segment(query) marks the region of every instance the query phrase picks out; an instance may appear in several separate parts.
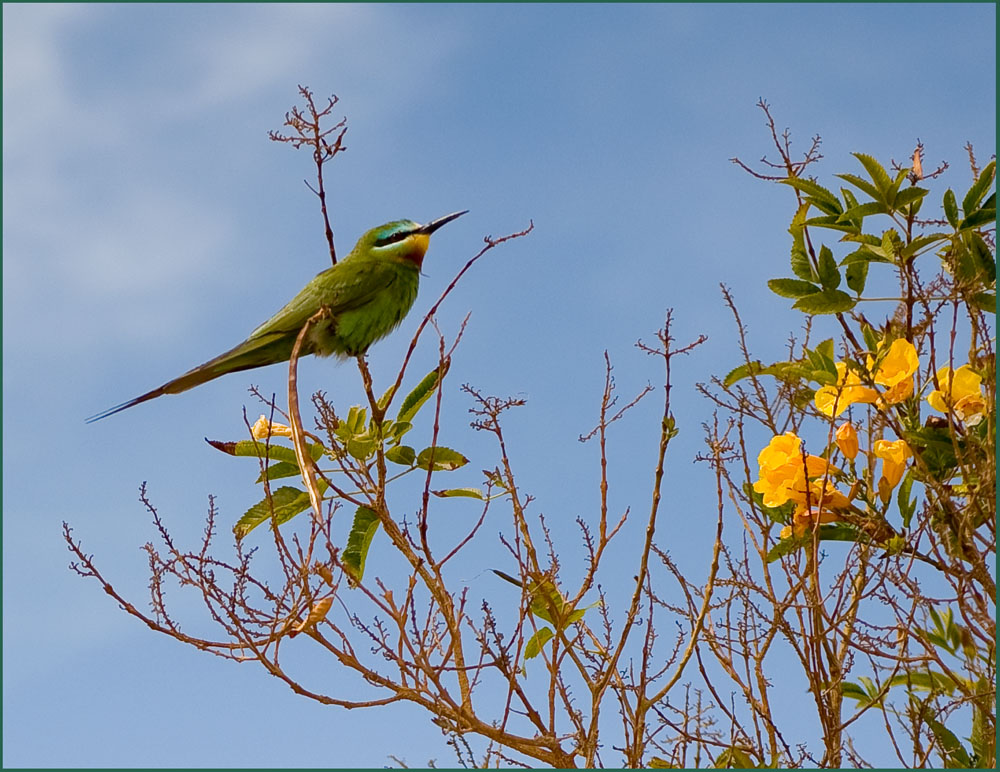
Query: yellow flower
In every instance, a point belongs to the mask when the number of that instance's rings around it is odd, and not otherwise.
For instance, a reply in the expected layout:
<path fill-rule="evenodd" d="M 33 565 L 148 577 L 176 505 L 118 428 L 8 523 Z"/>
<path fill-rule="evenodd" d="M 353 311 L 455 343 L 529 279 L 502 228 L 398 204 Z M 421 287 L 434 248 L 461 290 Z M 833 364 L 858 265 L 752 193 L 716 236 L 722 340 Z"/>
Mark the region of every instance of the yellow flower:
<path fill-rule="evenodd" d="M 982 379 L 967 363 L 954 371 L 949 367 L 940 368 L 937 372 L 937 382 L 942 388 L 931 392 L 927 399 L 930 406 L 941 412 L 949 412 L 949 407 L 960 420 L 972 426 L 980 422 L 986 411 L 986 403 L 981 390 Z"/>
<path fill-rule="evenodd" d="M 845 362 L 836 362 L 838 378 L 836 386 L 824 386 L 817 390 L 814 397 L 814 401 L 818 410 L 828 416 L 840 415 L 852 404 L 860 402 L 865 403 L 874 403 L 879 397 L 878 391 L 862 385 L 860 378 L 856 372 L 848 370 Z"/>
<path fill-rule="evenodd" d="M 912 343 L 904 339 L 900 338 L 893 341 L 878 368 L 873 374 L 874 383 L 887 387 L 883 395 L 879 406 L 901 402 L 913 394 L 913 375 L 919 367 L 919 361 L 916 350 Z M 873 362 L 869 356 L 867 364 L 870 372 L 872 368 Z"/>
<path fill-rule="evenodd" d="M 792 431 L 774 437 L 758 456 L 760 471 L 759 479 L 754 483 L 754 490 L 762 494 L 765 507 L 779 507 L 791 500 L 801 505 L 818 503 L 823 492 L 819 482 L 813 480 L 807 487 L 807 481 L 838 471 L 824 459 L 813 455 L 805 456 L 804 464 L 801 449 L 802 440 Z"/>
<path fill-rule="evenodd" d="M 836 443 L 838 447 L 847 459 L 852 460 L 856 457 L 859 451 L 858 439 L 856 431 L 851 422 L 847 421 L 839 426 L 836 432 Z"/>
<path fill-rule="evenodd" d="M 882 459 L 882 478 L 890 490 L 897 485 L 902 478 L 906 468 L 906 460 L 912 456 L 912 452 L 904 440 L 891 441 L 882 439 L 875 442 L 873 448 L 873 452 L 875 456 Z M 880 480 L 880 490 L 883 485 Z"/>
<path fill-rule="evenodd" d="M 269 422 L 262 414 L 251 429 L 253 437 L 258 440 L 263 440 L 269 437 L 292 437 L 292 432 L 291 428 L 282 424 Z"/>

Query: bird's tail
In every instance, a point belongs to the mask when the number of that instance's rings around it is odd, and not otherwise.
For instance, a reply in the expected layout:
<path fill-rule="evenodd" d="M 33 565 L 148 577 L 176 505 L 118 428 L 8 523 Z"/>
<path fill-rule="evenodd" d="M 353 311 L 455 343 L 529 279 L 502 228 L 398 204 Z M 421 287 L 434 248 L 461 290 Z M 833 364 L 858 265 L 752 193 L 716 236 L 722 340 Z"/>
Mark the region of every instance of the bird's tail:
<path fill-rule="evenodd" d="M 245 341 L 232 349 L 149 392 L 87 418 L 85 423 L 92 423 L 162 395 L 180 393 L 226 374 L 264 366 L 290 359 L 295 336 L 279 335 L 270 335 Z"/>

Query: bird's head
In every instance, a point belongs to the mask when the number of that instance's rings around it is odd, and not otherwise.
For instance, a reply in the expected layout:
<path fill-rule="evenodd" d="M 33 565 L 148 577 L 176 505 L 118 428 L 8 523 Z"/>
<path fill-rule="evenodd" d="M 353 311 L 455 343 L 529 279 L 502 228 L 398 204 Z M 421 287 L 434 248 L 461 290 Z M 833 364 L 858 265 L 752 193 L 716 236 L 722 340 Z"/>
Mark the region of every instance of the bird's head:
<path fill-rule="evenodd" d="M 466 213 L 467 210 L 447 215 L 422 225 L 410 220 L 398 220 L 371 229 L 362 236 L 353 253 L 366 254 L 381 258 L 400 259 L 412 262 L 419 268 L 429 245 L 430 235 L 440 227 Z"/>

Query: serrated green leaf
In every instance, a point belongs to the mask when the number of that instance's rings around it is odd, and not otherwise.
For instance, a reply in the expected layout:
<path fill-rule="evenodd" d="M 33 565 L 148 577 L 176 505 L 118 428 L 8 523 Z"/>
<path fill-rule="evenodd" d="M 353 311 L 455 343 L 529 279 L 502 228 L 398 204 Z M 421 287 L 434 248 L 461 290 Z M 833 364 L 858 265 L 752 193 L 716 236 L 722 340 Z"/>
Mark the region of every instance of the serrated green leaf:
<path fill-rule="evenodd" d="M 266 473 L 259 474 L 255 482 L 260 483 L 265 479 L 272 480 L 285 478 L 300 475 L 300 470 L 298 464 L 290 462 L 278 462 L 267 467 Z"/>
<path fill-rule="evenodd" d="M 833 338 L 829 338 L 822 341 L 815 346 L 815 351 L 819 353 L 826 360 L 834 361 L 835 355 L 835 346 Z"/>
<path fill-rule="evenodd" d="M 868 263 L 873 262 L 888 263 L 892 263 L 892 260 L 880 253 L 882 252 L 881 246 L 873 246 L 865 245 L 844 257 L 840 265 L 848 265 L 858 263 Z"/>
<path fill-rule="evenodd" d="M 815 204 L 825 211 L 827 208 L 832 209 L 827 213 L 832 214 L 840 213 L 841 209 L 839 201 L 835 195 L 827 189 L 812 180 L 799 177 L 793 177 L 780 180 L 781 183 L 789 185 L 815 199 Z"/>
<path fill-rule="evenodd" d="M 990 283 L 994 282 L 996 278 L 996 268 L 995 259 L 992 251 L 989 246 L 978 232 L 971 231 L 963 234 L 962 238 L 980 270 L 985 274 L 986 281 Z"/>
<path fill-rule="evenodd" d="M 889 207 L 896 210 L 902 208 L 903 204 L 898 203 L 899 194 L 899 190 L 902 183 L 907 177 L 909 173 L 910 169 L 900 169 L 897 173 L 896 177 L 891 181 L 886 193 L 886 201 Z"/>
<path fill-rule="evenodd" d="M 821 289 L 811 282 L 788 278 L 780 278 L 768 280 L 768 287 L 776 294 L 782 297 L 795 298 L 813 294 Z"/>
<path fill-rule="evenodd" d="M 759 359 L 736 367 L 727 374 L 723 380 L 724 387 L 729 388 L 738 381 L 756 374 L 760 374 L 763 370 L 763 366 Z"/>
<path fill-rule="evenodd" d="M 830 249 L 824 245 L 821 247 L 818 259 L 818 274 L 823 288 L 827 290 L 836 289 L 839 285 L 841 281 L 841 276 Z"/>
<path fill-rule="evenodd" d="M 416 454 L 415 449 L 409 446 L 399 445 L 388 450 L 385 454 L 386 460 L 405 466 L 413 466 L 416 459 Z"/>
<path fill-rule="evenodd" d="M 430 491 L 436 496 L 444 498 L 453 497 L 467 497 L 485 501 L 485 496 L 481 490 L 477 488 L 467 487 L 465 488 L 458 488 Z"/>
<path fill-rule="evenodd" d="M 906 245 L 901 253 L 905 257 L 915 256 L 923 248 L 936 243 L 950 238 L 949 234 L 941 233 L 932 233 L 919 236 Z"/>
<path fill-rule="evenodd" d="M 308 492 L 289 486 L 284 486 L 272 492 L 271 499 L 274 509 L 274 518 L 279 526 L 311 506 Z M 268 521 L 271 517 L 271 509 L 266 497 L 246 511 L 235 525 L 233 529 L 237 539 L 242 539 L 260 524 Z M 317 487 L 321 495 L 327 489 L 327 484 L 323 481 L 319 481 Z"/>
<path fill-rule="evenodd" d="M 421 469 L 428 470 L 433 463 L 433 471 L 451 471 L 459 468 L 468 463 L 468 459 L 458 452 L 445 447 L 438 446 L 425 448 L 416 457 L 416 466 Z"/>
<path fill-rule="evenodd" d="M 408 395 L 404 400 L 397 416 L 397 421 L 411 423 L 419 410 L 433 394 L 439 384 L 441 379 L 447 372 L 450 366 L 450 360 L 445 360 L 442 370 L 437 368 L 428 373 Z"/>
<path fill-rule="evenodd" d="M 364 506 L 359 506 L 356 511 L 348 538 L 347 545 L 341 554 L 341 560 L 347 573 L 356 584 L 361 582 L 364 572 L 367 555 L 373 538 L 381 523 L 378 514 L 373 510 Z"/>
<path fill-rule="evenodd" d="M 862 153 L 852 153 L 861 163 L 871 178 L 875 186 L 881 195 L 873 197 L 883 200 L 884 203 L 889 203 L 886 197 L 892 184 L 892 182 L 887 172 L 875 158 L 869 155 Z"/>
<path fill-rule="evenodd" d="M 923 717 L 936 739 L 945 762 L 945 768 L 968 769 L 972 767 L 972 762 L 967 752 L 954 733 L 942 723 L 928 714 Z"/>
<path fill-rule="evenodd" d="M 956 198 L 954 192 L 949 188 L 945 193 L 943 199 L 943 208 L 947 219 L 953 228 L 957 229 L 959 224 L 958 208 Z"/>
<path fill-rule="evenodd" d="M 992 184 L 995 174 L 996 161 L 991 161 L 981 172 L 979 176 L 967 193 L 963 200 L 962 208 L 966 217 L 977 208 Z"/>
<path fill-rule="evenodd" d="M 856 222 L 864 219 L 864 217 L 879 214 L 885 214 L 889 211 L 885 205 L 878 201 L 872 201 L 860 204 L 844 212 L 837 220 L 841 222 L 850 221 Z"/>
<path fill-rule="evenodd" d="M 929 193 L 928 189 L 913 186 L 902 190 L 896 195 L 892 203 L 893 209 L 898 211 L 915 201 L 921 199 Z"/>
<path fill-rule="evenodd" d="M 967 230 L 984 226 L 995 222 L 996 218 L 996 213 L 995 209 L 980 209 L 973 212 L 960 222 L 959 226 L 959 230 Z"/>
<path fill-rule="evenodd" d="M 231 455 L 246 457 L 266 458 L 273 461 L 285 461 L 297 464 L 297 459 L 293 448 L 275 444 L 267 445 L 262 441 L 246 440 L 241 440 L 234 443 L 230 442 L 225 443 L 207 440 L 212 446 Z"/>
<path fill-rule="evenodd" d="M 792 307 L 808 314 L 816 315 L 840 313 L 852 309 L 857 301 L 843 291 L 834 289 L 828 289 L 800 298 Z"/>
<path fill-rule="evenodd" d="M 969 299 L 970 303 L 981 310 L 992 314 L 996 314 L 996 296 L 995 292 L 982 292 L 972 295 Z"/>
<path fill-rule="evenodd" d="M 544 646 L 554 635 L 553 629 L 546 627 L 542 627 L 527 641 L 524 651 L 525 660 L 533 658 L 539 654 Z"/>
<path fill-rule="evenodd" d="M 809 260 L 808 255 L 804 249 L 793 247 L 790 262 L 792 272 L 800 279 L 806 281 L 817 281 L 818 278 Z"/>
<path fill-rule="evenodd" d="M 848 234 L 854 234 L 858 232 L 860 225 L 855 221 L 843 218 L 843 215 L 823 215 L 825 216 L 811 218 L 804 223 L 807 226 L 831 229 Z"/>
<path fill-rule="evenodd" d="M 836 176 L 850 183 L 864 192 L 876 200 L 880 200 L 881 196 L 877 188 L 869 182 L 853 174 L 845 173 L 843 174 L 837 174 Z"/>
<path fill-rule="evenodd" d="M 855 292 L 859 296 L 863 293 L 866 283 L 867 275 L 869 267 L 869 262 L 854 262 L 847 266 L 845 270 L 845 278 L 848 288 Z"/>

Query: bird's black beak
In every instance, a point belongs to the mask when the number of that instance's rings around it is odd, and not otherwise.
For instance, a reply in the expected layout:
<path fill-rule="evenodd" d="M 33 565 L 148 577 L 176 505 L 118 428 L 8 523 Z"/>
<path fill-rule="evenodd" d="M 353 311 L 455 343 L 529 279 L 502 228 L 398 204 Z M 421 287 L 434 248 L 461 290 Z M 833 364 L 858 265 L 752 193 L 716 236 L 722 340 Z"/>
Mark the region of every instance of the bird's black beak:
<path fill-rule="evenodd" d="M 462 211 L 453 213 L 436 219 L 418 228 L 414 233 L 429 235 L 444 225 L 467 213 L 468 209 Z"/>

